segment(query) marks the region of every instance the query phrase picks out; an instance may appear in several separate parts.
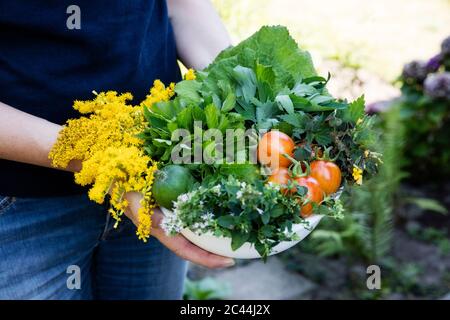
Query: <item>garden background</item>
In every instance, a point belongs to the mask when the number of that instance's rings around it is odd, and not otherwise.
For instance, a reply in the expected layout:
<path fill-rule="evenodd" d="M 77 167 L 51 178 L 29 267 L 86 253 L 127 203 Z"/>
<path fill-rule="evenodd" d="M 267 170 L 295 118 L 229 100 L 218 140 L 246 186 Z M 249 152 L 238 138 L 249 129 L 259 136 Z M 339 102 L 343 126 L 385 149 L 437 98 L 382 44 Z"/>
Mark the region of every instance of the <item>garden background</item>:
<path fill-rule="evenodd" d="M 414 164 L 404 153 L 408 129 L 402 121 L 402 110 L 394 103 L 401 94 L 398 80 L 404 64 L 415 59 L 427 59 L 439 52 L 442 40 L 450 35 L 450 0 L 317 0 L 213 0 L 235 43 L 250 35 L 264 25 L 285 25 L 302 48 L 309 50 L 320 74 L 333 74 L 328 86 L 334 96 L 351 100 L 364 93 L 369 106 L 392 106 L 381 117 L 384 165 L 378 178 L 354 190 L 347 202 L 346 218 L 338 223 L 324 221 L 306 240 L 287 252 L 270 258 L 266 264 L 260 261 L 240 261 L 230 270 L 212 271 L 191 265 L 185 293 L 185 299 L 433 299 L 450 298 L 450 180 L 445 177 L 438 180 L 427 176 L 427 172 L 413 173 Z M 381 269 L 381 289 L 371 290 L 366 287 L 368 265 L 378 265 Z M 444 171 L 450 171 L 448 162 Z M 439 168 L 431 168 L 439 173 Z"/>

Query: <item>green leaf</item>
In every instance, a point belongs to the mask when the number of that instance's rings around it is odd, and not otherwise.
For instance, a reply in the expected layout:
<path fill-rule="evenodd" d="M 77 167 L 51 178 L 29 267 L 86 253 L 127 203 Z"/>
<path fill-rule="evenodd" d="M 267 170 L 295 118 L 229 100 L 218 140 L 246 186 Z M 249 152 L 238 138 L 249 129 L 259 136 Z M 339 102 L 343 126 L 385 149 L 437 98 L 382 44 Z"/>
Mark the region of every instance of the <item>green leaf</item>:
<path fill-rule="evenodd" d="M 443 214 L 447 214 L 448 210 L 438 201 L 433 199 L 427 198 L 421 198 L 411 197 L 406 199 L 407 202 L 415 205 L 424 210 L 432 211 L 437 212 Z"/>
<path fill-rule="evenodd" d="M 261 216 L 261 220 L 265 226 L 266 225 L 270 222 L 271 213 L 268 211 L 264 211 Z"/>
<path fill-rule="evenodd" d="M 275 206 L 271 211 L 271 217 L 276 218 L 282 216 L 284 214 L 284 210 L 283 206 L 279 205 Z"/>
<path fill-rule="evenodd" d="M 280 107 L 281 108 L 285 110 L 288 114 L 293 114 L 295 110 L 294 111 L 294 107 L 293 103 L 290 98 L 289 95 L 285 94 L 281 94 L 283 95 L 278 95 L 275 99 L 275 100 Z"/>
<path fill-rule="evenodd" d="M 262 103 L 255 99 L 251 101 L 254 102 L 257 107 L 256 110 L 256 120 L 258 124 L 261 124 L 268 121 L 274 117 L 279 111 L 277 107 L 273 102 L 269 101 Z"/>
<path fill-rule="evenodd" d="M 314 133 L 314 138 L 319 145 L 323 145 L 325 146 L 329 145 L 332 141 L 331 132 L 329 128 L 324 127 Z"/>
<path fill-rule="evenodd" d="M 347 109 L 343 110 L 342 116 L 343 120 L 347 122 L 356 123 L 359 119 L 363 117 L 364 115 L 365 102 L 364 95 L 361 96 L 354 101 L 348 105 Z"/>
<path fill-rule="evenodd" d="M 231 246 L 232 250 L 234 251 L 241 247 L 249 238 L 250 237 L 250 233 L 244 233 L 240 231 L 236 230 L 235 230 L 231 232 L 231 235 L 232 239 Z"/>
<path fill-rule="evenodd" d="M 208 104 L 204 110 L 206 118 L 206 123 L 209 129 L 218 127 L 219 121 L 220 112 L 217 107 L 213 104 Z"/>
<path fill-rule="evenodd" d="M 179 97 L 184 100 L 190 103 L 196 103 L 196 104 L 200 103 L 202 99 L 201 98 L 198 92 L 199 91 L 201 87 L 201 83 L 195 80 L 183 80 L 185 81 L 178 82 L 175 86 L 174 90 Z"/>
<path fill-rule="evenodd" d="M 302 129 L 306 128 L 307 123 L 310 121 L 309 117 L 303 112 L 300 111 L 293 114 L 287 114 L 280 116 L 281 119 L 290 124 L 296 128 L 300 128 Z"/>
<path fill-rule="evenodd" d="M 236 66 L 233 70 L 233 75 L 235 79 L 240 85 L 237 89 L 238 95 L 243 97 L 246 102 L 250 101 L 250 99 L 254 97 L 256 92 L 256 76 L 253 70 L 249 68 L 241 66 Z"/>
<path fill-rule="evenodd" d="M 322 104 L 322 105 L 329 102 L 333 101 L 334 99 L 333 97 L 324 95 L 316 95 L 310 100 L 312 104 Z"/>
<path fill-rule="evenodd" d="M 318 90 L 312 86 L 301 82 L 298 82 L 293 88 L 291 91 L 294 95 L 301 97 L 312 95 L 318 92 Z"/>
<path fill-rule="evenodd" d="M 274 90 L 276 92 L 287 86 L 292 87 L 294 81 L 303 78 L 311 77 L 316 75 L 310 54 L 306 51 L 300 49 L 285 27 L 277 26 L 265 26 L 249 38 L 243 41 L 238 45 L 225 50 L 221 52 L 212 64 L 206 70 L 217 74 L 216 69 L 221 68 L 220 73 L 223 75 L 226 68 L 232 65 L 242 65 L 243 67 L 254 68 L 255 61 L 266 66 L 271 66 L 275 77 Z"/>
<path fill-rule="evenodd" d="M 235 220 L 234 216 L 230 215 L 224 215 L 226 216 L 221 216 L 217 219 L 217 223 L 221 226 L 228 229 L 232 228 L 235 224 Z"/>
<path fill-rule="evenodd" d="M 235 106 L 236 102 L 236 97 L 234 93 L 232 92 L 230 92 L 227 96 L 222 105 L 221 111 L 224 112 L 228 112 L 232 110 Z"/>
<path fill-rule="evenodd" d="M 273 70 L 271 66 L 267 66 L 257 62 L 255 68 L 256 78 L 258 82 L 264 82 L 271 86 L 273 86 L 275 81 L 275 75 Z"/>
<path fill-rule="evenodd" d="M 185 108 L 178 114 L 176 120 L 179 128 L 187 129 L 188 130 L 192 130 L 193 128 L 192 124 L 193 122 L 192 112 L 192 108 Z"/>

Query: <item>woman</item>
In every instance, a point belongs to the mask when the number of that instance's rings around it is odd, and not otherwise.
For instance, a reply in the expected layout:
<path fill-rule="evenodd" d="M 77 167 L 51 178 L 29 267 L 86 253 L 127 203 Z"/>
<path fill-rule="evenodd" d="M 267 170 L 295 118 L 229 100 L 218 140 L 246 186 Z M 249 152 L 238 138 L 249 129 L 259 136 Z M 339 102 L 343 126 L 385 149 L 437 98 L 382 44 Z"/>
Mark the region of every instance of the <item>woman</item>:
<path fill-rule="evenodd" d="M 193 245 L 180 235 L 172 238 L 167 237 L 159 227 L 161 213 L 157 210 L 154 216 L 154 238 L 145 244 L 137 240 L 133 223 L 138 208 L 140 195 L 134 192 L 127 195 L 130 203 L 127 215 L 130 219 L 115 230 L 105 207 L 89 202 L 84 190 L 74 185 L 72 172 L 79 170 L 82 164 L 76 161 L 71 162 L 67 173 L 51 168 L 48 154 L 64 122 L 76 115 L 70 107 L 74 99 L 91 99 L 91 91 L 113 90 L 136 93 L 135 101 L 142 100 L 156 78 L 166 83 L 180 80 L 177 56 L 186 66 L 200 69 L 209 64 L 220 51 L 231 44 L 225 28 L 208 0 L 173 0 L 95 1 L 79 0 L 74 6 L 72 1 L 53 2 L 29 0 L 17 2 L 0 2 L 0 299 L 177 299 L 181 297 L 186 268 L 183 258 L 207 267 L 225 267 L 234 264 L 233 260 L 211 254 Z"/>

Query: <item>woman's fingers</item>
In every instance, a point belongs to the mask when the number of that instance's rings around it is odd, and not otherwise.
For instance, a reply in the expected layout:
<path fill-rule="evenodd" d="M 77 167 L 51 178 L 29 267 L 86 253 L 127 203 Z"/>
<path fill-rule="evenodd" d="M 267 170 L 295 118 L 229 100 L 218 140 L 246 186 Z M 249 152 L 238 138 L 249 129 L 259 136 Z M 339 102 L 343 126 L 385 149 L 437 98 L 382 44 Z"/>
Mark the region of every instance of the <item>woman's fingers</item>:
<path fill-rule="evenodd" d="M 180 257 L 200 265 L 210 268 L 222 268 L 234 265 L 234 260 L 230 258 L 225 257 L 214 254 L 200 248 L 189 241 L 185 237 L 180 234 L 175 236 L 167 236 L 163 230 L 159 226 L 162 220 L 163 215 L 159 209 L 155 209 L 152 219 L 153 228 L 152 231 L 152 235 L 156 237 L 161 243 Z"/>
<path fill-rule="evenodd" d="M 234 261 L 233 259 L 213 254 L 200 248 L 189 241 L 183 235 L 167 236 L 164 231 L 160 227 L 163 215 L 159 208 L 155 208 L 152 218 L 152 235 L 156 237 L 161 243 L 180 257 L 196 264 L 210 268 L 222 268 L 234 265 Z M 129 204 L 126 214 L 133 222 L 137 226 L 139 223 L 137 215 L 140 205 L 140 201 L 142 198 L 142 194 L 135 192 L 130 192 L 126 194 L 126 198 Z"/>
<path fill-rule="evenodd" d="M 235 264 L 233 259 L 217 255 L 206 251 L 193 244 L 180 234 L 175 236 L 167 236 L 162 229 L 154 229 L 153 234 L 160 242 L 177 255 L 182 258 L 192 262 L 199 265 L 210 268 L 220 268 L 229 267 Z"/>

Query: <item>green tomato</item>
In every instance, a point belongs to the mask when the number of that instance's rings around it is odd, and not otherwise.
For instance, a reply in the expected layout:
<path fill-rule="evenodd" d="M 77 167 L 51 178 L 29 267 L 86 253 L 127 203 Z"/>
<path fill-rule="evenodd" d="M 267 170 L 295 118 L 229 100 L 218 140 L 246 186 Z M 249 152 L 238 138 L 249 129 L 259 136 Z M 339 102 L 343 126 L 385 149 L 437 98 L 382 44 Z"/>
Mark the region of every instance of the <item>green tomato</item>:
<path fill-rule="evenodd" d="M 173 203 L 178 197 L 180 195 L 190 191 L 195 181 L 189 170 L 185 167 L 177 165 L 169 165 L 156 172 L 155 180 L 153 184 L 152 191 L 153 196 L 159 206 L 169 209 L 173 208 Z"/>

